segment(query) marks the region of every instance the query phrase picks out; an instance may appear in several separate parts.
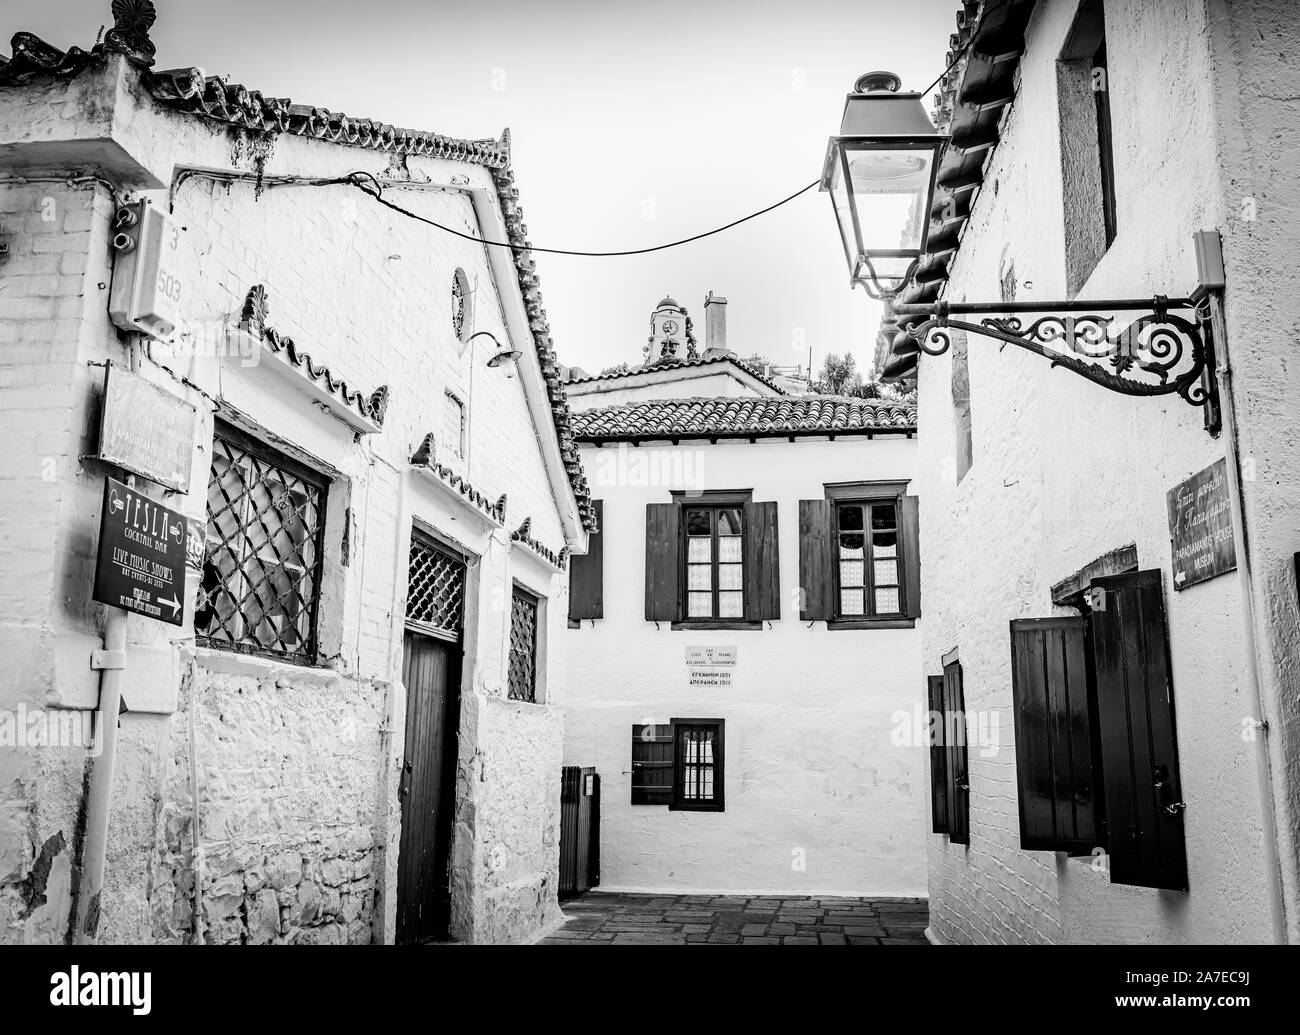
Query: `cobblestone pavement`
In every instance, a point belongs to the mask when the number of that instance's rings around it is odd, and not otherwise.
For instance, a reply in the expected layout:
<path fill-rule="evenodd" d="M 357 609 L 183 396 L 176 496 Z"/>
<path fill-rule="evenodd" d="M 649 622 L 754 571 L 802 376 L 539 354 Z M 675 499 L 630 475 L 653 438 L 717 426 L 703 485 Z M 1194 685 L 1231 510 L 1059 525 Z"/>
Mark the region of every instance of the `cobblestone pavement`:
<path fill-rule="evenodd" d="M 926 945 L 927 901 L 915 898 L 852 898 L 777 896 L 640 895 L 591 892 L 560 904 L 569 921 L 539 944 L 745 944 L 820 945 Z"/>

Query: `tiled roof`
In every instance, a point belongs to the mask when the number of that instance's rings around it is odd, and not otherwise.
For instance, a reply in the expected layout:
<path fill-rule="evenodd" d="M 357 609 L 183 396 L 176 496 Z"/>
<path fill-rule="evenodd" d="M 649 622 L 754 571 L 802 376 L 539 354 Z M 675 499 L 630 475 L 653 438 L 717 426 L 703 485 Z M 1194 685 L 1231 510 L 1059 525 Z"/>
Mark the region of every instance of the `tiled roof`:
<path fill-rule="evenodd" d="M 566 384 L 583 384 L 604 380 L 627 377 L 682 367 L 689 367 L 693 368 L 722 363 L 733 364 L 780 395 L 786 391 L 767 377 L 735 357 L 719 356 L 718 357 L 662 362 L 651 365 L 641 365 L 622 371 L 601 375 L 587 375 L 575 378 L 571 377 L 567 380 Z"/>
<path fill-rule="evenodd" d="M 937 170 L 929 240 L 913 280 L 897 299 L 899 303 L 931 303 L 941 296 L 983 180 L 988 159 L 1000 140 L 1001 122 L 1016 93 L 1025 30 L 1036 0 L 963 0 L 956 14 L 958 31 L 950 36 L 947 63 L 952 64 L 964 47 L 970 47 L 943 77 L 935 96 L 934 121 L 939 132 L 952 135 Z M 914 377 L 919 345 L 899 332 L 922 319 L 914 316 L 898 322 L 886 315 L 879 330 L 876 373 L 889 379 Z"/>
<path fill-rule="evenodd" d="M 389 399 L 389 390 L 386 384 L 368 394 L 351 387 L 341 378 L 334 378 L 327 365 L 315 363 L 310 354 L 301 350 L 290 337 L 282 335 L 265 323 L 269 313 L 269 298 L 264 285 L 255 285 L 247 294 L 240 320 L 240 329 L 255 337 L 273 352 L 282 355 L 307 378 L 378 426 L 382 427 Z"/>
<path fill-rule="evenodd" d="M 789 396 L 782 398 L 707 398 L 645 401 L 576 412 L 574 418 L 576 436 L 583 441 L 635 440 L 654 438 L 734 438 L 844 435 L 908 432 L 916 430 L 916 403 L 834 396 Z"/>
<path fill-rule="evenodd" d="M 498 524 L 503 524 L 506 518 L 507 494 L 503 493 L 494 501 L 449 467 L 436 461 L 435 435 L 431 432 L 427 434 L 409 461 L 413 466 L 426 469 L 453 490 L 457 492 L 472 505 Z"/>
<path fill-rule="evenodd" d="M 155 49 L 147 34 L 155 16 L 150 0 L 114 0 L 115 26 L 88 52 L 75 47 L 63 52 L 27 32 L 14 36 L 12 60 L 0 56 L 0 86 L 38 76 L 57 75 L 71 77 L 110 51 L 121 53 L 140 69 L 143 83 L 158 103 L 199 117 L 267 133 L 286 133 L 337 144 L 464 162 L 490 169 L 507 229 L 507 234 L 547 393 L 565 470 L 585 529 L 595 531 L 596 517 L 572 430 L 571 415 L 562 383 L 535 267 L 511 168 L 509 130 L 498 140 L 466 140 L 396 127 L 264 95 L 201 73 L 194 68 L 149 72 Z"/>
<path fill-rule="evenodd" d="M 566 571 L 569 553 L 567 546 L 562 547 L 558 553 L 552 550 L 531 535 L 531 517 L 527 517 L 519 528 L 510 534 L 512 542 L 520 543 L 559 571 Z"/>

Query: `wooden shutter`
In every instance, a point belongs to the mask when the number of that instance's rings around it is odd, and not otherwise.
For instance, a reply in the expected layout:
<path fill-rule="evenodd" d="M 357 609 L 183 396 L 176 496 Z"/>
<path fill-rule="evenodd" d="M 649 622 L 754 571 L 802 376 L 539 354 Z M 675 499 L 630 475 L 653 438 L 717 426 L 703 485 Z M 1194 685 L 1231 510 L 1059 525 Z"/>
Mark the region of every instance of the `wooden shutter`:
<path fill-rule="evenodd" d="M 682 613 L 679 585 L 680 553 L 680 507 L 675 503 L 663 504 L 647 504 L 646 539 L 646 566 L 645 579 L 646 599 L 645 616 L 648 621 L 677 621 Z"/>
<path fill-rule="evenodd" d="M 592 500 L 596 515 L 597 531 L 589 533 L 587 554 L 573 556 L 570 560 L 569 587 L 569 618 L 574 620 L 603 618 L 603 500 Z"/>
<path fill-rule="evenodd" d="M 1181 790 L 1160 571 L 1151 570 L 1094 578 L 1091 586 L 1103 590 L 1090 616 L 1094 660 L 1097 714 L 1111 882 L 1175 890 L 1188 889 Z"/>
<path fill-rule="evenodd" d="M 673 760 L 673 728 L 666 724 L 656 725 L 634 724 L 632 728 L 631 763 L 631 804 L 670 805 L 672 800 Z"/>
<path fill-rule="evenodd" d="M 745 547 L 744 615 L 747 620 L 779 619 L 780 615 L 780 594 L 777 502 L 751 502 L 744 505 Z"/>
<path fill-rule="evenodd" d="M 834 552 L 832 532 L 832 502 L 825 499 L 799 500 L 799 582 L 801 602 L 800 621 L 830 620 L 835 617 L 835 603 Z"/>
<path fill-rule="evenodd" d="M 1101 843 L 1098 809 L 1099 785 L 1094 776 L 1094 711 L 1089 690 L 1085 617 L 1063 617 L 1012 621 L 1010 625 L 1017 776 L 1022 849 L 1085 853 Z"/>
<path fill-rule="evenodd" d="M 906 615 L 910 618 L 920 618 L 921 612 L 920 566 L 919 497 L 903 495 L 900 499 L 900 553 L 902 565 L 903 599 Z"/>
<path fill-rule="evenodd" d="M 929 750 L 932 809 L 932 830 L 936 833 L 947 833 L 948 829 L 947 766 L 946 750 L 942 734 L 943 726 L 942 714 L 944 710 L 943 695 L 944 684 L 943 676 L 927 676 L 927 697 L 929 713 L 935 725 Z"/>
<path fill-rule="evenodd" d="M 961 665 L 956 660 L 943 668 L 944 722 L 943 726 L 947 767 L 946 777 L 948 806 L 948 833 L 952 843 L 969 844 L 969 780 L 966 725 Z"/>

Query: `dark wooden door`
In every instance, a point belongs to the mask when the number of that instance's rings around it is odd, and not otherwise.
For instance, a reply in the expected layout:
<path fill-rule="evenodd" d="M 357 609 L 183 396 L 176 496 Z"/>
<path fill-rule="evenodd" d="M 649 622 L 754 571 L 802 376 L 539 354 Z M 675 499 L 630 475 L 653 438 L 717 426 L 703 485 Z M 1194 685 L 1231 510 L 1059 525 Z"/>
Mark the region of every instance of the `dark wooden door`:
<path fill-rule="evenodd" d="M 397 922 L 398 943 L 448 938 L 450 900 L 449 867 L 455 783 L 460 645 L 407 630 L 404 643 L 403 678 L 407 693 L 405 748 L 400 784 L 402 827 L 399 856 Z"/>
<path fill-rule="evenodd" d="M 1172 890 L 1188 890 L 1182 794 L 1177 747 L 1173 688 L 1171 683 L 1161 574 L 1157 569 L 1093 578 L 1091 586 L 1104 592 L 1091 614 L 1102 778 L 1108 830 L 1109 867 L 1112 882 Z"/>

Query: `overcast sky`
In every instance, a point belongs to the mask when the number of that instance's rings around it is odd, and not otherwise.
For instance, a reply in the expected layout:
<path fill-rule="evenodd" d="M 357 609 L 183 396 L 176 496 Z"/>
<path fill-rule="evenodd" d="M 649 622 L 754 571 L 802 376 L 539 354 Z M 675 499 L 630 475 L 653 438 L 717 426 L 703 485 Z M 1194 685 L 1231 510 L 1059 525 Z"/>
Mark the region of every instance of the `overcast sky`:
<path fill-rule="evenodd" d="M 534 245 L 592 250 L 644 247 L 700 233 L 781 199 L 817 178 L 827 137 L 837 129 L 845 94 L 861 72 L 882 68 L 898 72 L 906 89 L 922 89 L 941 72 L 958 0 L 661 0 L 634 4 L 625 0 L 499 0 L 489 3 L 400 0 L 156 0 L 160 18 L 152 31 L 159 68 L 196 65 L 268 94 L 403 126 L 463 137 L 495 137 L 508 125 L 525 219 Z M 626 258 L 537 257 L 544 298 L 561 361 L 594 370 L 623 361 L 640 362 L 651 309 L 667 293 L 688 307 L 703 342 L 703 298 L 709 289 L 728 298 L 728 343 L 743 355 L 761 351 L 780 364 L 806 363 L 811 345 L 817 367 L 827 352 L 851 351 L 868 366 L 880 310 L 859 287 L 851 292 L 829 200 L 816 189 L 776 211 L 713 238 L 647 256 Z M 112 22 L 109 0 L 21 0 L 5 3 L 4 38 L 23 28 L 60 47 L 92 45 L 99 25 Z"/>

